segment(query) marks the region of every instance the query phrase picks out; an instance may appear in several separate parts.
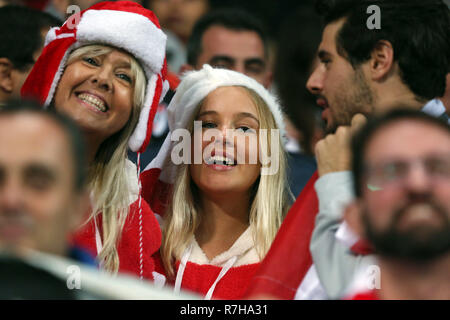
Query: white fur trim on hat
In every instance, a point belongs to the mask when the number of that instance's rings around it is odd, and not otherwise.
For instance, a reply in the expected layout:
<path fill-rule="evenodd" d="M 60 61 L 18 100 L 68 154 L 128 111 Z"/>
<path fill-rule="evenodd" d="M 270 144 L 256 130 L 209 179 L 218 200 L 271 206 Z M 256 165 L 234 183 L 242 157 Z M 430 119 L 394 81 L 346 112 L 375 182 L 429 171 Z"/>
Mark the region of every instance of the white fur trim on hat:
<path fill-rule="evenodd" d="M 153 73 L 159 74 L 164 62 L 166 35 L 147 18 L 141 15 L 129 12 L 113 10 L 87 10 L 83 15 L 77 27 L 77 39 L 81 44 L 86 43 L 101 42 L 125 49 L 147 67 L 151 69 Z M 123 34 L 124 25 L 134 32 L 131 34 Z"/>
<path fill-rule="evenodd" d="M 189 71 L 184 74 L 175 94 L 168 108 L 169 126 L 171 130 L 179 128 L 186 128 L 188 123 L 199 104 L 208 94 L 219 87 L 232 86 L 243 86 L 253 90 L 264 100 L 272 113 L 282 138 L 285 139 L 285 127 L 281 108 L 275 97 L 270 93 L 259 83 L 255 80 L 241 73 L 225 69 L 213 68 L 209 65 L 205 64 L 201 70 L 197 71 Z"/>

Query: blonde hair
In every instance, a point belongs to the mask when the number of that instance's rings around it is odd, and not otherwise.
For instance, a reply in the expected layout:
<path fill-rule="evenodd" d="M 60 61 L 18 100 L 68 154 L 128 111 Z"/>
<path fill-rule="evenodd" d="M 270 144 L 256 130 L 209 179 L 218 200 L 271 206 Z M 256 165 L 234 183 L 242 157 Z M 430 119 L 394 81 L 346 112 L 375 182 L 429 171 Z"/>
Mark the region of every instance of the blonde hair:
<path fill-rule="evenodd" d="M 146 84 L 146 77 L 141 67 L 135 59 L 130 55 L 131 72 L 134 77 L 134 87 L 133 106 L 130 117 L 123 128 L 108 138 L 101 144 L 89 169 L 89 186 L 93 203 L 91 215 L 86 223 L 95 218 L 98 214 L 102 214 L 102 232 L 103 246 L 98 258 L 103 268 L 115 274 L 119 268 L 119 260 L 117 246 L 125 221 L 129 213 L 130 193 L 129 177 L 126 170 L 127 153 L 128 141 L 137 124 L 144 101 Z M 67 65 L 86 56 L 94 57 L 107 54 L 116 48 L 99 45 L 88 45 L 75 50 L 70 54 Z"/>
<path fill-rule="evenodd" d="M 188 164 L 182 164 L 178 169 L 171 200 L 165 215 L 165 219 L 161 249 L 161 255 L 163 264 L 170 277 L 174 277 L 174 261 L 180 258 L 188 243 L 200 224 L 201 218 L 198 206 L 198 189 L 191 178 Z M 286 181 L 286 156 L 284 150 L 281 146 L 278 153 L 279 169 L 274 175 L 260 175 L 251 190 L 251 205 L 249 215 L 249 223 L 257 252 L 261 261 L 268 251 L 288 209 L 288 189 Z M 246 87 L 242 87 L 247 91 L 256 106 L 260 122 L 260 129 L 277 129 L 275 120 L 269 108 L 263 99 L 254 91 Z M 269 149 L 272 143 L 269 130 L 267 130 L 267 138 Z M 194 115 L 190 122 L 191 124 L 189 130 L 193 131 L 193 121 L 197 115 Z M 278 145 L 283 146 L 280 135 Z M 202 103 L 197 107 L 198 111 Z"/>

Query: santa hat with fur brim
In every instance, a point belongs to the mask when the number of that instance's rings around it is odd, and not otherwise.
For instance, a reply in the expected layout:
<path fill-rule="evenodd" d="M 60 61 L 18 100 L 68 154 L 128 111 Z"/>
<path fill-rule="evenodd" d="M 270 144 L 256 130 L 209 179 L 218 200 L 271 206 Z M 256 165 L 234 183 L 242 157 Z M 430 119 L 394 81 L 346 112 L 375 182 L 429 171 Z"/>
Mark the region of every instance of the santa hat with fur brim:
<path fill-rule="evenodd" d="M 36 99 L 46 107 L 51 103 L 54 97 L 55 91 L 66 65 L 69 54 L 74 50 L 80 47 L 93 44 L 102 44 L 123 49 L 133 56 L 139 63 L 143 69 L 147 79 L 147 84 L 144 102 L 137 125 L 128 143 L 131 150 L 137 152 L 143 152 L 148 144 L 151 136 L 153 119 L 159 103 L 163 98 L 168 88 L 168 83 L 166 79 L 167 69 L 165 56 L 166 36 L 162 31 L 156 17 L 151 11 L 132 1 L 118 1 L 114 2 L 106 1 L 97 4 L 68 18 L 63 26 L 52 28 L 47 35 L 43 52 L 34 66 L 21 91 L 23 97 Z"/>
<path fill-rule="evenodd" d="M 198 71 L 190 71 L 184 74 L 175 94 L 168 107 L 168 121 L 170 131 L 157 155 L 141 174 L 143 198 L 148 202 L 155 213 L 162 214 L 167 204 L 168 196 L 171 187 L 175 181 L 176 171 L 176 166 L 171 160 L 171 154 L 174 146 L 177 142 L 171 140 L 171 134 L 174 130 L 183 128 L 184 129 L 188 128 L 188 123 L 198 111 L 199 105 L 204 98 L 211 92 L 220 87 L 235 86 L 242 86 L 251 89 L 257 93 L 267 105 L 272 114 L 284 143 L 285 135 L 285 129 L 282 111 L 277 99 L 255 80 L 241 73 L 225 69 L 213 68 L 208 65 L 204 65 L 202 69 Z"/>

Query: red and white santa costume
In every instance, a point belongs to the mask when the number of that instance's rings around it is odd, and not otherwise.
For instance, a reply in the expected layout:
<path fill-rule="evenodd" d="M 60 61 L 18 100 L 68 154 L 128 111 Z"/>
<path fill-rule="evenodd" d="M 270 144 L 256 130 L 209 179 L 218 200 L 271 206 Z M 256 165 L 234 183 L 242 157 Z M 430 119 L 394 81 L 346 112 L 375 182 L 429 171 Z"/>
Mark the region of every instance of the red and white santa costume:
<path fill-rule="evenodd" d="M 130 150 L 140 153 L 144 151 L 150 140 L 152 124 L 158 105 L 167 91 L 169 85 L 166 80 L 167 70 L 165 54 L 166 35 L 162 32 L 156 16 L 150 11 L 131 1 L 121 1 L 111 2 L 107 1 L 96 4 L 77 15 L 70 16 L 61 27 L 52 28 L 47 35 L 43 51 L 22 88 L 22 97 L 36 99 L 46 107 L 51 104 L 54 94 L 67 63 L 70 53 L 81 46 L 97 44 L 119 48 L 126 51 L 136 59 L 142 68 L 147 80 L 144 102 L 137 125 L 128 142 Z M 117 245 L 120 264 L 119 270 L 133 273 L 149 279 L 153 279 L 154 263 L 151 255 L 160 248 L 161 234 L 158 223 L 148 205 L 141 197 L 136 166 L 129 161 L 126 169 L 130 182 L 130 209 L 119 241 Z M 75 243 L 86 248 L 96 255 L 102 248 L 101 215 L 96 220 L 92 219 L 74 238 Z"/>
<path fill-rule="evenodd" d="M 243 86 L 253 90 L 267 103 L 282 137 L 284 137 L 284 125 L 281 109 L 275 98 L 258 82 L 242 74 L 230 70 L 220 69 L 215 69 L 205 64 L 201 70 L 188 72 L 183 77 L 172 100 L 168 107 L 168 119 L 170 132 L 157 156 L 142 173 L 143 196 L 148 202 L 154 212 L 163 215 L 166 206 L 170 200 L 168 197 L 171 187 L 175 181 L 177 167 L 171 160 L 171 152 L 177 142 L 171 140 L 171 133 L 177 129 L 185 129 L 189 127 L 189 123 L 197 113 L 201 101 L 211 92 L 219 87 L 234 86 Z M 238 299 L 242 297 L 250 281 L 260 264 L 260 258 L 256 251 L 251 226 L 237 239 L 230 249 L 209 260 L 199 246 L 194 237 L 190 240 L 184 253 L 176 263 L 176 277 L 171 283 L 177 291 L 181 289 L 193 291 L 205 295 L 205 298 L 232 299 Z M 158 272 L 164 272 L 160 262 L 157 267 Z"/>

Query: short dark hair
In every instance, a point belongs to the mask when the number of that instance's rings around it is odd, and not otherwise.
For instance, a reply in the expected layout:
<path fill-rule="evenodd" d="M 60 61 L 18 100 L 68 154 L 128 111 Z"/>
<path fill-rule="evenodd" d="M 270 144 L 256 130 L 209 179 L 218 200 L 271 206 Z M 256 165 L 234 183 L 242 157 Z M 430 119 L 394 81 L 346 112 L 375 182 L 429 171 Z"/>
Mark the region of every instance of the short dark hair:
<path fill-rule="evenodd" d="M 33 54 L 44 45 L 43 41 L 41 31 L 44 27 L 50 27 L 60 25 L 61 21 L 47 13 L 42 12 L 28 7 L 13 5 L 8 5 L 0 8 L 0 57 L 8 58 L 16 69 L 25 71 L 35 63 L 33 59 Z"/>
<path fill-rule="evenodd" d="M 394 60 L 398 62 L 401 77 L 403 81 L 418 98 L 429 100 L 436 97 L 444 96 L 446 81 L 446 75 L 450 70 L 450 13 L 448 7 L 440 0 L 317 0 L 316 7 L 318 13 L 324 17 L 325 25 L 346 17 L 345 22 L 336 36 L 336 49 L 338 53 L 349 61 L 355 68 L 370 58 L 370 54 L 380 40 L 390 41 L 394 49 Z M 367 12 L 367 8 L 371 5 L 376 5 L 380 8 L 381 16 L 381 28 L 371 30 L 367 28 L 367 20 L 370 16 Z"/>
<path fill-rule="evenodd" d="M 352 150 L 352 170 L 353 174 L 354 190 L 357 197 L 362 196 L 363 184 L 362 182 L 365 168 L 364 156 L 368 145 L 372 137 L 378 132 L 387 126 L 393 123 L 408 120 L 426 123 L 442 129 L 450 134 L 450 126 L 446 119 L 434 117 L 418 110 L 406 109 L 401 106 L 383 115 L 370 118 L 366 124 L 353 136 L 351 144 Z"/>
<path fill-rule="evenodd" d="M 202 51 L 202 41 L 203 35 L 211 26 L 221 26 L 227 29 L 238 31 L 253 31 L 257 33 L 261 39 L 264 47 L 265 55 L 268 56 L 268 37 L 264 26 L 261 20 L 260 20 L 255 16 L 245 10 L 237 8 L 225 8 L 214 10 L 206 14 L 199 19 L 194 26 L 190 37 L 187 44 L 187 60 L 188 64 L 195 66 Z"/>
<path fill-rule="evenodd" d="M 45 109 L 34 101 L 20 100 L 10 100 L 0 107 L 0 117 L 4 115 L 14 115 L 24 113 L 29 113 L 36 114 L 51 120 L 63 130 L 69 141 L 74 167 L 74 186 L 76 191 L 79 192 L 84 189 L 87 177 L 87 156 L 85 142 L 84 138 L 77 124 L 68 117 L 51 110 Z"/>

